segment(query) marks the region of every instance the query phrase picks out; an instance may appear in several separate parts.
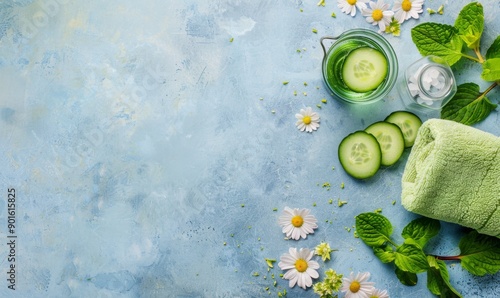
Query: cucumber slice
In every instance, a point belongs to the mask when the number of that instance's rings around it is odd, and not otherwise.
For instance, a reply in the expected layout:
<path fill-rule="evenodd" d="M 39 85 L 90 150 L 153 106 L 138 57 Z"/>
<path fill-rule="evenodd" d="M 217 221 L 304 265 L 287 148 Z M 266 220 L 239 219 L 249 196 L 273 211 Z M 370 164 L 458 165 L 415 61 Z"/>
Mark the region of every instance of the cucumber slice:
<path fill-rule="evenodd" d="M 363 179 L 371 177 L 377 172 L 380 167 L 382 155 L 379 143 L 374 136 L 364 131 L 357 131 L 350 134 L 343 139 L 339 145 L 338 154 L 340 162 L 345 171 L 354 178 Z"/>
<path fill-rule="evenodd" d="M 347 57 L 343 65 L 342 76 L 344 83 L 352 90 L 356 92 L 367 92 L 376 89 L 383 81 L 386 77 L 388 68 L 387 58 L 380 52 L 372 48 L 366 47 L 361 47 L 350 52 Z"/>
<path fill-rule="evenodd" d="M 417 135 L 418 130 L 422 124 L 421 119 L 416 115 L 410 112 L 406 111 L 395 111 L 388 116 L 384 121 L 396 124 L 401 130 L 403 134 L 405 142 L 405 147 L 407 148 L 413 146 Z"/>
<path fill-rule="evenodd" d="M 377 140 L 380 145 L 382 153 L 382 159 L 381 164 L 384 166 L 388 166 L 392 165 L 397 162 L 403 153 L 404 149 L 404 139 L 403 134 L 398 126 L 392 123 L 381 121 L 374 123 L 365 129 L 365 131 L 373 135 Z"/>

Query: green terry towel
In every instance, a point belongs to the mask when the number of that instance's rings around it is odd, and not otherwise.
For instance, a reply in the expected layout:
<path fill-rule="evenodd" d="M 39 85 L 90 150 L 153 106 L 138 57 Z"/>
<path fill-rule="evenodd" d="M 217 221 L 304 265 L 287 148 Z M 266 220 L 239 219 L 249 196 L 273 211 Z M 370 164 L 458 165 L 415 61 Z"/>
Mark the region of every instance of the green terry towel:
<path fill-rule="evenodd" d="M 428 217 L 457 224 L 475 229 L 480 233 L 500 237 L 500 138 L 480 130 L 452 121 L 437 119 L 430 119 L 421 126 L 406 165 L 402 179 L 402 204 L 409 211 Z"/>

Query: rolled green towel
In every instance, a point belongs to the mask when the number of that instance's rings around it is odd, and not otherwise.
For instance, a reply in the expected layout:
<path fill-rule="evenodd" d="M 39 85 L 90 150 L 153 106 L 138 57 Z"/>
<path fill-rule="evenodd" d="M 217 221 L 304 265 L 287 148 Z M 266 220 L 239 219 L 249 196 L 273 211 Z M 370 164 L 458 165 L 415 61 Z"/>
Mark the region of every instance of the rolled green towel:
<path fill-rule="evenodd" d="M 452 121 L 437 119 L 430 119 L 421 126 L 406 165 L 402 179 L 402 204 L 409 211 L 428 217 L 457 224 L 475 229 L 480 233 L 500 237 L 500 138 L 480 130 Z"/>

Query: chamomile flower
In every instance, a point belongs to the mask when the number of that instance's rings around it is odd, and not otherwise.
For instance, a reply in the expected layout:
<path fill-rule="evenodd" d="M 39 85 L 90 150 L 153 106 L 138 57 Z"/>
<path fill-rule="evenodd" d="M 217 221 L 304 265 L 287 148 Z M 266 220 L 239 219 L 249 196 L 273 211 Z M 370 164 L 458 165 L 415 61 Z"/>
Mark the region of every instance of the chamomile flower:
<path fill-rule="evenodd" d="M 285 208 L 282 214 L 279 218 L 279 223 L 282 227 L 282 232 L 286 234 L 286 237 L 296 240 L 299 240 L 301 237 L 305 239 L 308 234 L 314 233 L 314 229 L 318 228 L 317 224 L 317 219 L 311 214 L 309 209 L 302 209 L 285 207 Z"/>
<path fill-rule="evenodd" d="M 315 112 L 313 112 L 311 107 L 306 107 L 305 109 L 301 109 L 300 112 L 295 115 L 297 119 L 296 125 L 299 130 L 302 131 L 310 132 L 314 131 L 318 129 L 320 120 L 319 115 Z"/>
<path fill-rule="evenodd" d="M 311 260 L 313 256 L 314 252 L 306 248 L 301 248 L 298 252 L 296 248 L 289 248 L 289 252 L 284 254 L 280 257 L 280 261 L 278 265 L 281 270 L 289 270 L 284 274 L 283 278 L 289 280 L 289 287 L 292 288 L 296 284 L 304 289 L 312 286 L 312 278 L 316 279 L 320 276 L 316 270 L 320 268 L 318 262 Z"/>
<path fill-rule="evenodd" d="M 342 12 L 352 16 L 356 16 L 356 10 L 358 9 L 361 11 L 367 7 L 366 4 L 369 0 L 337 0 L 338 7 L 340 8 Z"/>
<path fill-rule="evenodd" d="M 424 0 L 395 0 L 393 8 L 394 12 L 395 12 L 394 17 L 399 23 L 403 23 L 406 19 L 407 20 L 411 18 L 417 19 L 419 18 L 419 14 L 423 12 L 422 5 L 423 7 Z"/>
<path fill-rule="evenodd" d="M 321 256 L 323 261 L 330 260 L 330 255 L 332 251 L 329 244 L 330 243 L 322 242 L 320 244 L 316 246 L 315 250 L 315 254 Z"/>
<path fill-rule="evenodd" d="M 389 4 L 387 4 L 382 0 L 377 0 L 377 2 L 370 1 L 369 4 L 370 7 L 362 10 L 362 15 L 366 17 L 367 22 L 371 23 L 372 25 L 379 26 L 379 32 L 383 32 L 390 23 L 394 13 L 393 11 L 389 10 Z"/>
<path fill-rule="evenodd" d="M 371 292 L 369 296 L 367 297 L 372 298 L 389 298 L 389 296 L 386 290 L 381 290 L 374 288 Z"/>
<path fill-rule="evenodd" d="M 343 278 L 343 285 L 340 291 L 345 293 L 345 298 L 368 298 L 374 289 L 373 285 L 375 283 L 366 281 L 370 278 L 370 272 L 365 272 L 363 273 L 358 273 L 354 276 L 352 272 L 349 278 Z"/>

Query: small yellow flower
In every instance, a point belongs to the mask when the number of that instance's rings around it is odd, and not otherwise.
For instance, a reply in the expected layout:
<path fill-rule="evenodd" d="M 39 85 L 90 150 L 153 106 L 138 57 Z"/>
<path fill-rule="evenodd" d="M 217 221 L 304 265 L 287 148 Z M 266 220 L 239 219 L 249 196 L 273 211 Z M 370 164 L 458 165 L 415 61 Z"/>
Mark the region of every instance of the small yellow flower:
<path fill-rule="evenodd" d="M 390 34 L 391 34 L 394 36 L 399 36 L 400 34 L 400 24 L 393 16 L 392 20 L 386 28 L 385 33 Z"/>
<path fill-rule="evenodd" d="M 315 283 L 313 288 L 314 292 L 320 296 L 320 298 L 337 297 L 336 293 L 339 291 L 342 285 L 342 281 L 343 275 L 337 273 L 334 269 L 330 269 L 325 272 L 325 277 L 323 281 Z"/>
<path fill-rule="evenodd" d="M 323 261 L 330 260 L 330 255 L 332 251 L 332 250 L 329 244 L 325 242 L 321 242 L 320 244 L 316 246 L 315 250 L 315 254 L 321 256 Z"/>

